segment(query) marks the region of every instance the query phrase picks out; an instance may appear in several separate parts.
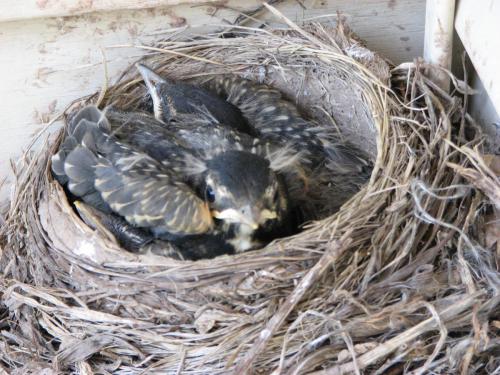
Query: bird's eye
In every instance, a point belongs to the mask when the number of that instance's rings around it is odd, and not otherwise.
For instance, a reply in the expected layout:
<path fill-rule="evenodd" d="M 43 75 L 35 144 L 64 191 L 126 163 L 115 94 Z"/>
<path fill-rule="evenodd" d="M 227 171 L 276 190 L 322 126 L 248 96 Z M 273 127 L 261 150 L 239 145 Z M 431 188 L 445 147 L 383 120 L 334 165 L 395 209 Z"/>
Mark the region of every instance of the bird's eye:
<path fill-rule="evenodd" d="M 214 202 L 215 200 L 215 194 L 211 186 L 207 186 L 206 189 L 205 196 L 206 194 L 206 199 L 210 202 Z"/>

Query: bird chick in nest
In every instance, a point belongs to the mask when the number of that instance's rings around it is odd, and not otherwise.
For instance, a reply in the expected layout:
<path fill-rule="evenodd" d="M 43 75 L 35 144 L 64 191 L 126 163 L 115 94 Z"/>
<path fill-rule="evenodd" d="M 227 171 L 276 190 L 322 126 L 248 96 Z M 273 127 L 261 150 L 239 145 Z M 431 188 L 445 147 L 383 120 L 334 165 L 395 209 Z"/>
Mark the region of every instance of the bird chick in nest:
<path fill-rule="evenodd" d="M 192 259 L 220 254 L 220 248 L 230 249 L 223 252 L 245 251 L 261 245 L 255 236 L 258 231 L 268 235 L 274 231 L 281 232 L 287 223 L 288 205 L 286 187 L 279 175 L 279 171 L 269 158 L 273 154 L 268 147 L 260 146 L 249 140 L 234 145 L 225 138 L 222 145 L 216 145 L 217 137 L 207 136 L 207 140 L 200 143 L 206 147 L 193 148 L 189 141 L 202 135 L 178 137 L 162 124 L 144 114 L 122 114 L 110 111 L 111 117 L 91 105 L 80 111 L 69 123 L 68 134 L 59 151 L 52 159 L 52 169 L 56 178 L 77 198 L 106 214 L 122 217 L 130 226 L 143 230 L 157 239 L 165 239 L 184 247 L 184 252 Z M 194 247 L 208 238 L 213 239 L 213 249 L 204 249 L 203 254 L 197 253 Z M 127 235 L 127 227 L 120 224 L 120 236 Z"/>
<path fill-rule="evenodd" d="M 198 114 L 200 109 L 203 108 L 218 122 L 224 124 L 233 130 L 255 136 L 260 134 L 248 122 L 237 107 L 204 88 L 188 84 L 181 81 L 175 81 L 162 77 L 146 66 L 142 64 L 137 64 L 136 66 L 144 80 L 151 101 L 149 106 L 152 110 L 157 120 L 167 123 L 177 119 L 182 115 Z"/>
<path fill-rule="evenodd" d="M 144 113 L 131 113 L 108 108 L 106 114 L 113 136 L 157 160 L 165 167 L 176 172 L 179 179 L 190 185 L 209 205 L 213 216 L 222 232 L 233 237 L 229 240 L 240 251 L 256 247 L 260 242 L 290 234 L 294 231 L 296 224 L 291 218 L 288 191 L 282 174 L 290 173 L 301 156 L 293 150 L 286 147 L 278 147 L 243 133 L 239 133 L 220 123 L 209 113 L 203 110 L 179 117 L 174 121 L 167 124 L 158 121 Z"/>
<path fill-rule="evenodd" d="M 258 137 L 260 143 L 270 143 L 293 149 L 301 155 L 297 162 L 284 175 L 294 210 L 301 211 L 306 218 L 314 219 L 323 214 L 332 214 L 368 180 L 371 169 L 370 163 L 362 151 L 351 144 L 341 140 L 327 127 L 303 118 L 294 104 L 284 99 L 279 91 L 266 85 L 253 82 L 231 75 L 219 75 L 207 82 L 204 88 L 161 77 L 154 71 L 143 65 L 137 66 L 145 82 L 152 103 L 151 108 L 156 118 L 171 127 L 178 120 L 203 108 L 218 122 L 238 132 L 240 136 L 244 133 Z"/>

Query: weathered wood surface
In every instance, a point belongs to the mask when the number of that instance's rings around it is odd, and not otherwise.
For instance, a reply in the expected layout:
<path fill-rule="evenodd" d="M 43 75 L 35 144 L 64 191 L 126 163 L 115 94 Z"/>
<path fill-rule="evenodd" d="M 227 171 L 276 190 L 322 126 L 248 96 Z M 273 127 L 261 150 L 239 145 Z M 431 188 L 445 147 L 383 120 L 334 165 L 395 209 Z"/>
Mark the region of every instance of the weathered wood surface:
<path fill-rule="evenodd" d="M 450 71 L 452 60 L 452 50 L 454 30 L 455 0 L 435 0 L 427 3 L 426 10 L 424 46 L 424 57 L 426 61 L 437 65 Z M 444 90 L 448 92 L 450 85 L 450 79 L 447 73 L 443 71 L 434 70 L 429 72 L 433 80 Z"/>
<path fill-rule="evenodd" d="M 188 0 L 189 4 L 167 7 L 161 6 L 183 0 L 156 0 L 147 2 L 151 8 L 130 10 L 131 7 L 140 7 L 147 1 L 113 0 L 33 0 L 27 1 L 5 0 L 0 3 L 0 120 L 0 182 L 9 172 L 9 159 L 18 157 L 36 132 L 54 116 L 74 100 L 99 90 L 104 81 L 102 48 L 105 54 L 110 83 L 114 82 L 122 70 L 146 52 L 133 48 L 115 48 L 111 46 L 146 44 L 165 36 L 168 30 L 187 25 L 220 24 L 232 22 L 243 11 L 255 8 L 261 3 L 257 0 L 240 1 L 236 0 L 223 1 L 226 8 L 218 8 L 213 4 L 195 5 L 196 0 Z M 353 30 L 366 41 L 368 47 L 381 53 L 396 63 L 409 60 L 422 55 L 425 11 L 425 2 L 421 0 L 365 0 L 361 1 L 339 0 L 308 0 L 300 2 L 287 1 L 277 7 L 295 22 L 312 19 L 324 22 L 334 22 L 338 10 L 343 13 Z M 75 15 L 75 4 L 88 5 L 85 9 L 80 9 L 80 15 Z M 45 10 L 52 9 L 51 13 L 44 14 L 38 5 L 45 5 Z M 67 15 L 72 16 L 40 18 L 49 15 Z M 266 14 L 265 19 L 272 20 L 271 16 Z"/>
<path fill-rule="evenodd" d="M 169 7 L 184 4 L 206 4 L 219 2 L 216 0 L 2 0 L 0 16 L 0 22 L 37 18 L 58 17 L 73 16 L 86 14 L 94 12 L 100 12 L 126 10 L 132 10 L 151 9 L 161 7 Z"/>
<path fill-rule="evenodd" d="M 496 136 L 497 144 L 500 140 L 500 126 L 498 122 L 500 111 L 500 83 L 499 74 L 500 44 L 498 20 L 500 19 L 500 2 L 495 0 L 481 1 L 480 6 L 476 0 L 459 0 L 457 7 L 455 26 L 456 30 L 474 67 L 476 72 L 482 83 L 473 82 L 475 88 L 486 90 L 489 100 L 483 90 L 478 97 L 472 98 L 472 110 L 486 127 L 487 134 Z"/>

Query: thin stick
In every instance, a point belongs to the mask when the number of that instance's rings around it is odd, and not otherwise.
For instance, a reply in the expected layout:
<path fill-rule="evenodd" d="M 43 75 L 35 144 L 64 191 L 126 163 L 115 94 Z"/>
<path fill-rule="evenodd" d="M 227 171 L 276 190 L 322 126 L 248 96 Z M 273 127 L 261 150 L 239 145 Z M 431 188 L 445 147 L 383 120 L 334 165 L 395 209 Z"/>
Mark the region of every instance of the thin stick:
<path fill-rule="evenodd" d="M 441 322 L 438 321 L 434 316 L 420 323 L 397 336 L 378 346 L 374 349 L 357 358 L 357 364 L 360 370 L 364 369 L 370 365 L 375 363 L 385 357 L 399 348 L 415 339 L 419 336 L 429 331 L 439 328 L 439 325 L 456 317 L 465 310 L 473 306 L 479 296 L 484 293 L 478 291 L 478 293 L 470 294 L 463 298 L 462 300 L 442 311 L 440 316 Z M 354 372 L 355 366 L 351 361 L 350 363 L 339 365 L 322 370 L 310 373 L 310 375 L 340 375 Z"/>
<path fill-rule="evenodd" d="M 287 317 L 308 290 L 330 266 L 343 252 L 351 242 L 350 231 L 340 239 L 333 242 L 331 246 L 323 255 L 319 260 L 314 267 L 312 267 L 289 296 L 274 316 L 268 322 L 266 326 L 261 332 L 257 341 L 234 372 L 234 374 L 246 374 L 250 373 L 253 360 L 264 350 L 268 342 L 281 326 Z"/>
<path fill-rule="evenodd" d="M 174 55 L 198 61 L 221 66 L 225 66 L 223 63 L 195 56 L 179 52 L 169 49 L 163 48 L 159 48 L 150 46 L 134 45 L 114 45 L 107 48 L 136 48 L 151 51 Z"/>
<path fill-rule="evenodd" d="M 296 24 L 293 22 L 277 9 L 267 3 L 262 3 L 266 8 L 278 18 L 283 21 L 291 28 L 297 32 L 305 38 L 317 46 L 322 48 L 325 50 L 332 50 L 331 45 L 329 46 L 326 45 L 318 39 L 306 32 Z M 334 52 L 340 52 L 340 48 L 335 45 L 337 50 Z"/>

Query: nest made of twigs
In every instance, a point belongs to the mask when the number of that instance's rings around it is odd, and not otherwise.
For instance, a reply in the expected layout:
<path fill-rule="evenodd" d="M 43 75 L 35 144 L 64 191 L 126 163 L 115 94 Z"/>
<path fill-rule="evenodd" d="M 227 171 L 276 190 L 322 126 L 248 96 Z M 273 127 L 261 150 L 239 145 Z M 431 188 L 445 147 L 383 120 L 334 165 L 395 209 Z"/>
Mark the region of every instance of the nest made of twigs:
<path fill-rule="evenodd" d="M 25 167 L 17 173 L 16 189 L 2 234 L 2 262 L 0 364 L 26 372 L 42 368 L 83 373 L 139 374 L 144 373 L 303 373 L 310 372 L 336 374 L 367 371 L 382 374 L 385 370 L 446 373 L 493 371 L 499 364 L 493 350 L 498 344 L 498 266 L 479 225 L 493 212 L 492 202 L 455 172 L 475 174 L 476 180 L 496 178 L 473 149 L 482 140 L 458 98 L 449 96 L 426 78 L 422 64 L 412 63 L 393 69 L 390 80 L 388 65 L 348 34 L 341 25 L 334 29 L 315 23 L 300 28 L 286 19 L 290 29 L 236 29 L 239 33 L 229 39 L 210 34 L 194 39 L 170 39 L 151 49 L 158 53 L 147 60 L 172 78 L 203 79 L 206 75 L 229 72 L 277 86 L 309 116 L 340 130 L 341 134 L 374 155 L 374 169 L 369 183 L 331 216 L 314 223 L 298 235 L 274 242 L 262 250 L 194 262 L 124 252 L 110 239 L 88 228 L 74 212 L 60 187 L 50 177 L 49 160 L 58 143 L 48 141 L 39 153 L 25 157 Z M 102 104 L 133 104 L 142 88 L 131 71 L 103 95 L 91 97 Z"/>

